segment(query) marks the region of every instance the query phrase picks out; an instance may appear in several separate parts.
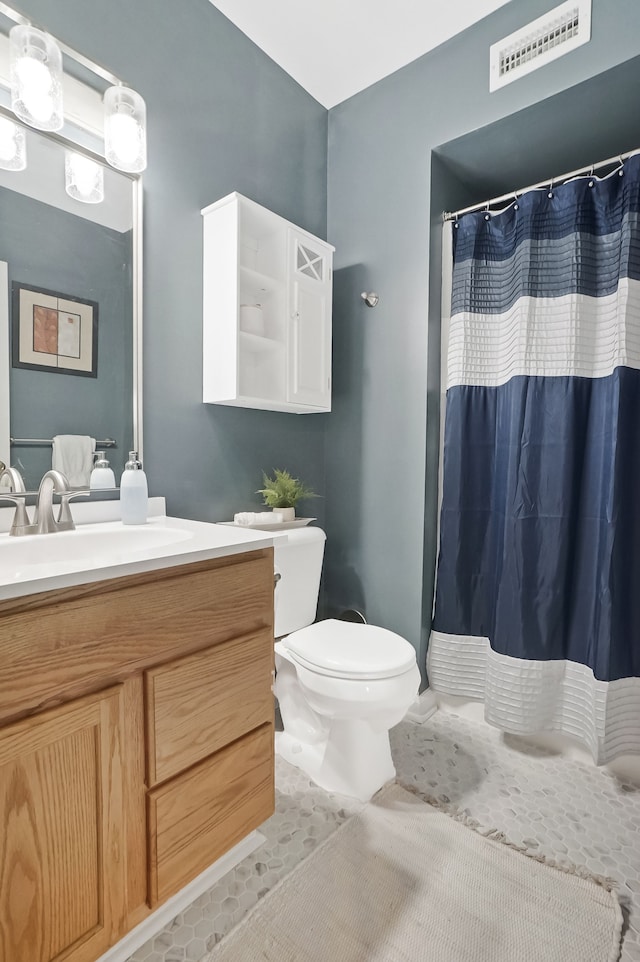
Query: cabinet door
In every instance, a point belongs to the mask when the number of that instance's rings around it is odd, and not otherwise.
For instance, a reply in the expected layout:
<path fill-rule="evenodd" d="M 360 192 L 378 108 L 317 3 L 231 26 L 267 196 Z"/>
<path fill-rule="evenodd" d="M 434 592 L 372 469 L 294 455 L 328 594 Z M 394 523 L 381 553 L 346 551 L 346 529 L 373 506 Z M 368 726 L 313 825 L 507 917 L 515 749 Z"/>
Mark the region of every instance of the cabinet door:
<path fill-rule="evenodd" d="M 331 313 L 331 255 L 329 251 L 303 235 L 290 230 L 290 298 L 292 323 L 290 327 L 288 401 L 328 410 L 331 406 Z"/>
<path fill-rule="evenodd" d="M 0 962 L 92 962 L 121 936 L 124 924 L 124 898 L 125 886 L 122 795 L 122 690 L 121 685 L 0 729 Z"/>

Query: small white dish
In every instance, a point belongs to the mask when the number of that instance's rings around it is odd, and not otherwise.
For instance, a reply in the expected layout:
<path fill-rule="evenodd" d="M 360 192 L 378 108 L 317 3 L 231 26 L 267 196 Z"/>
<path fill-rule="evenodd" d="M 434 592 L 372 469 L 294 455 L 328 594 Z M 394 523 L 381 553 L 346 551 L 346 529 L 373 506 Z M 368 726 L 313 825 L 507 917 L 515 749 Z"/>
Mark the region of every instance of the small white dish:
<path fill-rule="evenodd" d="M 307 526 L 317 518 L 295 518 L 294 520 L 288 521 L 261 523 L 256 523 L 248 525 L 241 525 L 233 521 L 223 522 L 219 522 L 220 524 L 242 528 L 269 531 L 277 531 L 290 529 Z"/>

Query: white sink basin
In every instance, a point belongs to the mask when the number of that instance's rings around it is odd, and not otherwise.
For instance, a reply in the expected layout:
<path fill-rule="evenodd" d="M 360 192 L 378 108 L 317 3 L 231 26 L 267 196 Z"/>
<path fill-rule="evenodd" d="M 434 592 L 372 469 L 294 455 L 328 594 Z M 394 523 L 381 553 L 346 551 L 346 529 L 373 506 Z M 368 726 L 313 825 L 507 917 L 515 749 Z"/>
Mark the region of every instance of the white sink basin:
<path fill-rule="evenodd" d="M 43 569 L 56 565 L 65 567 L 89 563 L 94 559 L 110 563 L 129 560 L 134 555 L 175 544 L 191 537 L 189 532 L 149 525 L 130 527 L 116 525 L 112 527 L 104 525 L 86 525 L 73 531 L 51 534 L 16 537 L 4 536 L 0 546 L 0 581 L 10 578 L 21 578 L 23 574 L 32 575 Z"/>
<path fill-rule="evenodd" d="M 265 533 L 182 519 L 160 516 L 152 518 L 146 525 L 127 526 L 118 521 L 79 525 L 75 531 L 17 537 L 0 533 L 0 599 L 109 578 L 236 553 L 273 544 L 272 536 Z"/>

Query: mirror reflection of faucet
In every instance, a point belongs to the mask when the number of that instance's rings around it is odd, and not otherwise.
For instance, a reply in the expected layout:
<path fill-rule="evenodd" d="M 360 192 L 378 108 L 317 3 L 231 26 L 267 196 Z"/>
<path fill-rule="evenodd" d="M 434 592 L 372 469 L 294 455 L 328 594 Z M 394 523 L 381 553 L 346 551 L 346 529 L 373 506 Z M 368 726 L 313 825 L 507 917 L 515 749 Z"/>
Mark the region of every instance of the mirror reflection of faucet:
<path fill-rule="evenodd" d="M 16 507 L 9 535 L 17 535 L 26 534 L 31 526 L 25 502 L 27 494 L 22 476 L 16 468 L 5 467 L 0 474 L 0 500 L 12 502 Z"/>
<path fill-rule="evenodd" d="M 22 477 L 17 468 L 4 468 L 0 474 L 0 500 L 7 500 L 13 503 L 16 509 L 9 534 L 13 536 L 36 534 L 43 534 L 74 530 L 75 526 L 70 508 L 70 502 L 72 498 L 89 495 L 89 490 L 71 489 L 65 475 L 53 469 L 46 472 L 41 480 L 36 499 L 36 504 L 33 522 L 30 521 L 25 499 L 33 492 L 27 492 Z M 54 517 L 54 494 L 59 494 L 61 499 L 58 517 Z M 9 481 L 9 489 L 5 490 L 2 486 L 4 481 Z"/>

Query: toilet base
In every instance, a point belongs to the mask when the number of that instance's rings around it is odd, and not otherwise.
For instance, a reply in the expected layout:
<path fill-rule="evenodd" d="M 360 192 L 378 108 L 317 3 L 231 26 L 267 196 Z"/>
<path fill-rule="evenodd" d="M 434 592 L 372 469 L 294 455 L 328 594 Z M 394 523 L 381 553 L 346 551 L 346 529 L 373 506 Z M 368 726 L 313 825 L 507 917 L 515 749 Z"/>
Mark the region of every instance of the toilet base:
<path fill-rule="evenodd" d="M 317 744 L 305 744 L 286 732 L 277 732 L 275 745 L 277 753 L 287 761 L 305 772 L 315 783 L 328 792 L 342 794 L 366 802 L 385 784 L 397 775 L 391 756 L 388 731 L 375 732 L 369 723 L 359 720 L 332 719 L 329 734 L 325 742 Z"/>

